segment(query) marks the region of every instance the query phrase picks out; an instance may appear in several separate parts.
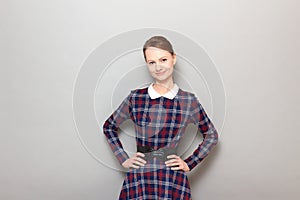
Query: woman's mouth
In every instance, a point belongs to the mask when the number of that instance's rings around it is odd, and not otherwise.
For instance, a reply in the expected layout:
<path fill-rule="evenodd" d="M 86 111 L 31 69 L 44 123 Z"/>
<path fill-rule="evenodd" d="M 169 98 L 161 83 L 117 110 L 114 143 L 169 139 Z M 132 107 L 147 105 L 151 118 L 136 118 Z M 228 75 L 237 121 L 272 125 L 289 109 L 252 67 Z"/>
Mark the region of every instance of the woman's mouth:
<path fill-rule="evenodd" d="M 154 73 L 158 76 L 160 76 L 164 74 L 165 72 L 166 71 L 163 71 L 159 72 Z"/>

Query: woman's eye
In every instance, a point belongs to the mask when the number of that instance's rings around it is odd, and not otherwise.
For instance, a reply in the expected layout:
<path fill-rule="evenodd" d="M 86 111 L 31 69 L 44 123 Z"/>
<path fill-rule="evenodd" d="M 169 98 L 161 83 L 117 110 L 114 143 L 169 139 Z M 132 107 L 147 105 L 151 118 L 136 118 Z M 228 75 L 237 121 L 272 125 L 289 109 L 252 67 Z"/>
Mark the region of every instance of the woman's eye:
<path fill-rule="evenodd" d="M 152 61 L 147 64 L 152 65 L 155 63 Z"/>
<path fill-rule="evenodd" d="M 164 62 L 166 62 L 168 60 L 165 58 L 161 60 Z"/>

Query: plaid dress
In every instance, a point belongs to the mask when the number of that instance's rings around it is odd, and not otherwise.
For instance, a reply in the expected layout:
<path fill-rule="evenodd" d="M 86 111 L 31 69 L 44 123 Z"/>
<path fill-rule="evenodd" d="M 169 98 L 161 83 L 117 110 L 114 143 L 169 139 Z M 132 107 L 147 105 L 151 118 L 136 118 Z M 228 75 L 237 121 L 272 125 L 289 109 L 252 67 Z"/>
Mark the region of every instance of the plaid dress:
<path fill-rule="evenodd" d="M 167 147 L 176 148 L 185 131 L 188 124 L 193 123 L 197 125 L 199 132 L 203 134 L 203 140 L 191 155 L 184 160 L 191 170 L 206 157 L 211 149 L 217 144 L 218 138 L 218 134 L 213 124 L 208 117 L 203 108 L 194 94 L 180 89 L 175 83 L 175 86 L 169 95 L 162 96 L 153 94 L 154 91 L 152 85 L 146 88 L 131 91 L 121 104 L 105 122 L 103 126 L 103 131 L 114 154 L 121 164 L 129 158 L 122 145 L 118 137 L 118 129 L 120 124 L 129 118 L 134 122 L 135 126 L 136 144 L 142 146 L 150 146 L 156 150 L 160 148 Z M 189 182 L 186 173 L 181 170 L 176 171 L 172 170 L 161 161 L 154 159 L 147 162 L 145 166 L 138 169 L 130 169 L 126 174 L 120 194 L 119 199 L 124 200 L 191 200 L 191 194 Z"/>

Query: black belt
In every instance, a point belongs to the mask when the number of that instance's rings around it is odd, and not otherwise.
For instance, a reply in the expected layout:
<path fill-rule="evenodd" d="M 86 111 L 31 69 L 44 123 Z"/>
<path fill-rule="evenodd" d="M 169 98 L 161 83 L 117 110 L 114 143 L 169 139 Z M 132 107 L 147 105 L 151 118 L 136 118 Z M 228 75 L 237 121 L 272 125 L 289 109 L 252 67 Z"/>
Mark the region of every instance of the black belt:
<path fill-rule="evenodd" d="M 155 158 L 160 161 L 164 162 L 168 160 L 167 156 L 175 154 L 176 156 L 176 148 L 174 148 L 166 147 L 155 150 L 151 147 L 147 146 L 137 146 L 137 152 L 140 152 L 144 154 L 146 156 L 143 159 L 147 161 L 151 160 Z"/>

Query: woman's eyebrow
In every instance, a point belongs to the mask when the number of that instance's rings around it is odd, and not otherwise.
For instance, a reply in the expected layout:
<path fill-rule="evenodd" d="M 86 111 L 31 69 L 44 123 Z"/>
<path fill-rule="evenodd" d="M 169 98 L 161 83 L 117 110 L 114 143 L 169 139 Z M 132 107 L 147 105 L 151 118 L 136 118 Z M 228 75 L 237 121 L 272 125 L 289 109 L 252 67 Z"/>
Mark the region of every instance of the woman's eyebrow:
<path fill-rule="evenodd" d="M 168 56 L 164 56 L 159 59 L 167 58 L 166 57 Z"/>
<path fill-rule="evenodd" d="M 159 60 L 165 58 L 167 58 L 167 56 L 163 56 L 159 58 Z M 147 61 L 147 62 L 151 61 L 155 61 L 150 59 L 148 60 Z"/>

